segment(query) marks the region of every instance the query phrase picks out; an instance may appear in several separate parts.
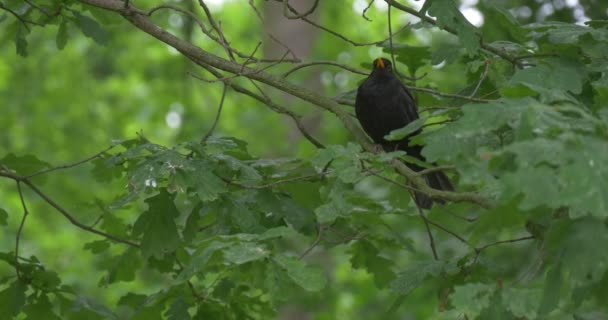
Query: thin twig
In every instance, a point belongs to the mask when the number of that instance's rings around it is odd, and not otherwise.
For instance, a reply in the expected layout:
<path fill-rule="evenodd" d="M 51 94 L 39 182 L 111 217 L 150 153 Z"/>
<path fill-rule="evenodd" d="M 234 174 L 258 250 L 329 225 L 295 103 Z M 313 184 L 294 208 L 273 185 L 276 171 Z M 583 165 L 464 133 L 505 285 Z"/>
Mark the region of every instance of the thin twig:
<path fill-rule="evenodd" d="M 207 300 L 205 296 L 204 296 L 196 290 L 193 284 L 189 278 L 186 282 L 191 291 L 192 295 L 197 299 L 201 301 Z M 176 264 L 178 265 L 178 269 L 180 272 L 184 270 L 184 266 L 183 265 L 177 256 L 177 255 L 174 251 L 173 255 L 175 259 Z"/>
<path fill-rule="evenodd" d="M 224 35 L 219 24 L 217 23 L 216 22 L 211 13 L 209 9 L 205 3 L 204 0 L 198 0 L 199 4 L 203 9 L 213 29 L 214 29 L 218 36 L 220 40 L 220 44 L 223 46 L 231 61 L 236 62 L 236 60 L 231 49 L 229 44 Z"/>
<path fill-rule="evenodd" d="M 16 235 L 15 250 L 15 269 L 18 279 L 22 279 L 20 271 L 19 260 L 19 247 L 21 235 L 25 224 L 26 219 L 29 213 L 24 198 L 22 190 L 20 181 L 16 181 L 18 191 L 21 203 L 23 210 L 23 215 Z"/>
<path fill-rule="evenodd" d="M 300 261 L 301 260 L 307 255 L 319 244 L 322 239 L 323 232 L 325 228 L 323 225 L 319 225 L 317 229 L 317 234 L 316 238 L 312 244 L 299 256 Z"/>
<path fill-rule="evenodd" d="M 219 177 L 222 180 L 229 185 L 230 185 L 245 189 L 265 189 L 277 186 L 282 184 L 300 181 L 306 181 L 315 180 L 324 176 L 331 172 L 320 172 L 322 173 L 317 173 L 309 175 L 289 178 L 278 180 L 270 183 L 259 185 L 244 185 L 233 181 L 227 178 Z"/>
<path fill-rule="evenodd" d="M 244 69 L 249 62 L 249 61 L 253 60 L 253 58 L 255 54 L 258 50 L 262 44 L 261 40 L 256 46 L 248 58 L 242 63 L 242 67 L 239 73 L 242 73 Z"/>
<path fill-rule="evenodd" d="M 538 58 L 555 57 L 560 57 L 560 55 L 556 53 L 534 53 L 532 54 L 527 54 L 514 57 L 514 60 L 518 60 L 534 58 Z"/>
<path fill-rule="evenodd" d="M 524 236 L 526 237 L 522 237 L 513 239 L 498 241 L 491 243 L 485 245 L 477 248 L 475 248 L 475 250 L 478 254 L 482 252 L 484 250 L 490 247 L 502 244 L 518 242 L 522 241 L 531 240 L 535 238 L 534 236 Z"/>
<path fill-rule="evenodd" d="M 488 73 L 490 65 L 491 65 L 492 61 L 489 59 L 488 58 L 485 62 L 485 66 L 481 76 L 476 86 L 473 91 L 470 95 L 469 98 L 473 98 L 477 93 L 482 83 L 485 79 Z"/>
<path fill-rule="evenodd" d="M 204 24 L 196 14 L 190 11 L 180 7 L 168 4 L 164 4 L 152 8 L 145 14 L 148 16 L 152 16 L 152 14 L 159 10 L 164 9 L 170 9 L 187 15 L 192 19 L 194 20 L 197 25 L 198 25 L 202 32 L 208 36 L 213 39 L 214 37 L 211 36 L 209 31 Z"/>
<path fill-rule="evenodd" d="M 201 140 L 201 144 L 202 144 L 211 136 L 217 125 L 219 121 L 222 111 L 227 91 L 228 85 L 224 84 L 223 87 L 222 95 L 220 100 L 218 110 L 216 116 L 212 125 L 206 134 Z"/>
<path fill-rule="evenodd" d="M 466 100 L 474 102 L 490 102 L 494 100 L 492 100 L 479 98 L 475 98 L 456 94 L 452 94 L 440 92 L 432 89 L 419 87 L 408 86 L 408 90 L 409 89 L 413 91 L 418 91 L 428 93 L 434 95 L 451 98 Z"/>
<path fill-rule="evenodd" d="M 111 240 L 121 243 L 127 244 L 134 247 L 140 247 L 140 245 L 136 243 L 129 240 L 123 239 L 104 232 L 97 230 L 86 225 L 80 222 L 75 218 L 66 210 L 58 204 L 51 198 L 30 181 L 28 177 L 20 176 L 7 171 L 0 171 L 0 176 L 8 178 L 25 184 L 33 191 L 45 201 L 54 208 L 58 211 L 74 225 L 82 229 L 90 232 L 104 237 Z"/>
<path fill-rule="evenodd" d="M 62 169 L 66 169 L 75 167 L 82 164 L 86 163 L 97 158 L 114 148 L 117 145 L 113 145 L 89 157 L 79 161 L 70 164 L 62 165 L 42 170 L 34 173 L 27 176 L 24 177 L 28 179 L 29 179 L 33 177 L 51 172 Z"/>
<path fill-rule="evenodd" d="M 39 6 L 36 5 L 29 0 L 23 0 L 32 7 L 38 10 L 44 14 L 46 16 L 50 18 L 54 16 L 49 13 L 43 8 Z"/>
<path fill-rule="evenodd" d="M 306 129 L 300 118 L 300 116 L 289 110 L 275 103 L 267 96 L 261 96 L 251 91 L 240 86 L 235 84 L 228 80 L 223 83 L 227 83 L 231 88 L 237 92 L 247 95 L 263 103 L 267 106 L 272 110 L 278 113 L 284 114 L 290 117 L 296 124 L 296 125 L 304 137 L 315 146 L 321 149 L 325 148 L 325 146 L 310 134 Z M 210 72 L 219 79 L 221 78 L 221 74 L 215 70 L 211 68 L 205 68 Z M 188 74 L 202 81 L 206 80 L 198 76 L 191 73 Z M 263 94 L 264 94 L 260 87 L 252 81 L 253 85 Z"/>
<path fill-rule="evenodd" d="M 439 258 L 437 252 L 433 235 L 429 225 L 430 222 L 428 220 L 425 216 L 423 211 L 421 207 L 414 201 L 415 204 L 417 208 L 419 215 L 423 221 L 424 222 L 426 231 L 429 239 L 429 243 L 434 259 L 435 260 L 439 260 Z M 414 194 L 410 193 L 413 200 L 415 198 Z"/>
<path fill-rule="evenodd" d="M 44 26 L 44 24 L 39 23 L 25 19 L 18 14 L 18 13 L 7 7 L 1 2 L 0 3 L 0 9 L 2 9 L 8 12 L 12 15 L 29 31 L 31 30 L 29 26 L 27 25 L 30 24 L 40 26 Z"/>
<path fill-rule="evenodd" d="M 438 26 L 437 21 L 434 19 L 422 13 L 417 10 L 399 3 L 395 0 L 384 0 L 388 4 L 402 11 L 419 18 L 425 22 L 433 25 Z M 506 53 L 502 50 L 495 48 L 484 43 L 480 36 L 479 39 L 481 48 L 498 56 L 509 62 L 515 66 L 519 67 L 523 66 L 515 58 Z M 458 31 L 448 26 L 443 26 L 442 29 L 457 36 L 458 36 Z"/>
<path fill-rule="evenodd" d="M 385 39 L 378 41 L 370 42 L 366 43 L 356 42 L 339 33 L 320 25 L 313 21 L 303 16 L 302 20 L 315 27 L 331 34 L 355 46 L 371 46 L 380 44 L 387 41 L 389 39 Z M 291 5 L 287 4 L 288 9 L 295 14 L 299 14 L 299 12 L 294 8 Z M 396 31 L 395 35 L 406 29 L 409 25 L 409 24 Z M 277 1 L 283 1 L 281 0 L 274 0 Z"/>
<path fill-rule="evenodd" d="M 284 48 L 291 54 L 294 59 L 294 60 L 298 60 L 297 62 L 299 62 L 299 60 L 296 55 L 294 51 L 285 44 L 282 42 L 272 34 L 271 33 L 264 30 L 265 34 L 272 40 Z M 259 11 L 252 0 L 249 0 L 249 4 L 250 6 L 254 11 L 259 20 L 262 24 L 263 25 L 264 24 L 264 20 L 261 13 Z"/>
<path fill-rule="evenodd" d="M 366 14 L 367 12 L 371 7 L 375 1 L 376 0 L 371 0 L 363 11 L 362 13 L 362 17 L 366 20 L 371 22 L 372 20 L 367 17 Z"/>
<path fill-rule="evenodd" d="M 283 15 L 288 19 L 294 20 L 304 18 L 313 13 L 317 7 L 319 3 L 319 0 L 315 0 L 315 1 L 310 9 L 303 13 L 294 15 L 295 16 L 290 16 L 287 10 L 288 2 L 290 0 L 283 0 L 284 6 L 284 11 Z"/>
<path fill-rule="evenodd" d="M 392 31 L 391 14 L 391 6 L 392 5 L 388 4 L 387 17 L 388 23 L 389 39 L 389 47 L 391 58 L 392 63 L 393 65 L 393 69 L 395 73 L 398 73 L 397 66 L 394 53 L 393 46 L 393 35 Z"/>
<path fill-rule="evenodd" d="M 285 78 L 294 72 L 303 68 L 304 68 L 317 65 L 329 65 L 336 66 L 356 74 L 365 75 L 367 76 L 370 73 L 365 71 L 342 64 L 332 61 L 314 61 L 312 62 L 302 63 L 295 66 L 283 74 L 282 77 Z"/>
<path fill-rule="evenodd" d="M 424 217 L 428 223 L 447 233 L 451 235 L 468 246 L 472 248 L 474 247 L 465 239 L 461 236 L 456 233 L 437 223 L 431 220 L 426 217 Z"/>
<path fill-rule="evenodd" d="M 231 76 L 226 77 L 222 77 L 215 80 L 207 80 L 206 82 L 214 83 L 215 82 L 224 82 L 228 80 L 244 76 L 250 76 L 267 70 L 283 62 L 282 58 L 284 60 L 289 53 L 290 52 L 285 52 L 283 56 L 278 60 L 275 62 L 273 62 L 268 65 L 261 68 L 256 69 L 252 68 L 248 68 L 251 70 L 245 71 L 244 72 L 246 66 L 243 63 L 241 66 L 241 71 L 235 73 Z"/>

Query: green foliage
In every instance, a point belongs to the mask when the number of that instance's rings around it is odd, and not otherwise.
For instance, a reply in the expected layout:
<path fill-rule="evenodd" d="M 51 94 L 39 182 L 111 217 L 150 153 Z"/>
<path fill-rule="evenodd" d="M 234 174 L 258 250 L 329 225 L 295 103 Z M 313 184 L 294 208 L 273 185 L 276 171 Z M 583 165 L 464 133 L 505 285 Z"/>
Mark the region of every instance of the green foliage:
<path fill-rule="evenodd" d="M 0 3 L 0 94 L 3 98 L 0 146 L 0 319 L 379 319 L 602 319 L 608 317 L 605 298 L 608 294 L 608 175 L 608 22 L 602 19 L 573 24 L 576 8 L 563 6 L 543 20 L 541 2 L 510 0 L 503 7 L 485 0 L 474 6 L 486 18 L 482 27 L 474 28 L 456 0 L 426 0 L 420 10 L 408 13 L 392 7 L 393 31 L 416 12 L 433 17 L 436 27 L 424 20 L 393 36 L 393 48 L 386 39 L 386 12 L 372 4 L 364 21 L 354 10 L 361 2 L 320 1 L 311 19 L 358 42 L 376 42 L 378 46 L 351 46 L 325 30 L 310 34 L 310 55 L 305 60 L 327 60 L 368 68 L 370 59 L 394 53 L 398 71 L 420 78 L 406 82 L 419 102 L 420 119 L 386 136 L 394 141 L 422 129 L 415 142 L 423 145 L 427 164 L 445 165 L 461 202 L 449 202 L 420 213 L 411 199 L 411 183 L 391 167 L 393 160 L 418 161 L 401 152 L 371 154 L 347 137 L 348 129 L 334 115 L 261 86 L 217 68 L 225 80 L 258 94 L 293 113 L 325 148 L 319 149 L 300 136 L 291 119 L 284 120 L 261 102 L 229 89 L 216 127 L 208 138 L 221 96 L 221 84 L 195 81 L 188 73 L 212 80 L 210 74 L 124 20 L 122 14 L 73 1 L 6 1 Z M 209 7 L 231 46 L 259 58 L 269 48 L 255 49 L 263 27 L 243 0 Z M 297 90 L 307 87 L 348 104 L 364 76 L 331 66 L 313 65 L 284 78 Z M 150 18 L 165 31 L 193 43 L 208 53 L 226 59 L 225 47 L 200 33 L 195 21 L 168 7 L 156 9 Z M 238 64 L 260 67 L 278 78 L 293 67 L 292 63 L 261 64 L 239 57 Z M 606 5 L 580 3 L 587 16 L 596 18 Z M 196 2 L 166 2 L 202 16 Z M 162 4 L 144 0 L 130 4 L 144 11 Z M 275 35 L 287 27 L 264 28 Z M 470 195 L 487 200 L 481 208 Z"/>

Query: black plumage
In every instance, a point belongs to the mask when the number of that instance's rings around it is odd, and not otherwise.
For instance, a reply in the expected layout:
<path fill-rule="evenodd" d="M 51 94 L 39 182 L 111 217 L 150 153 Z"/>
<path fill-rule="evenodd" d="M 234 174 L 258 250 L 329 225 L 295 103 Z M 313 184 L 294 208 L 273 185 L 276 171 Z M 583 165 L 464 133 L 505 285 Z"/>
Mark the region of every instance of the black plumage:
<path fill-rule="evenodd" d="M 380 58 L 373 61 L 373 69 L 371 73 L 358 89 L 355 106 L 357 118 L 364 130 L 372 139 L 375 143 L 381 145 L 386 152 L 400 150 L 404 151 L 409 155 L 422 161 L 426 161 L 421 153 L 422 147 L 418 145 L 409 145 L 410 139 L 420 133 L 420 129 L 397 141 L 388 141 L 383 138 L 393 130 L 404 127 L 411 122 L 419 118 L 416 103 L 410 92 L 392 72 L 392 64 L 388 59 Z M 441 170 L 424 175 L 429 186 L 436 189 L 450 191 L 454 189 L 452 184 L 448 177 Z M 433 202 L 426 194 L 415 192 L 415 201 L 421 207 L 427 209 L 431 207 Z M 420 171 L 425 169 L 412 163 L 406 163 L 413 171 Z"/>

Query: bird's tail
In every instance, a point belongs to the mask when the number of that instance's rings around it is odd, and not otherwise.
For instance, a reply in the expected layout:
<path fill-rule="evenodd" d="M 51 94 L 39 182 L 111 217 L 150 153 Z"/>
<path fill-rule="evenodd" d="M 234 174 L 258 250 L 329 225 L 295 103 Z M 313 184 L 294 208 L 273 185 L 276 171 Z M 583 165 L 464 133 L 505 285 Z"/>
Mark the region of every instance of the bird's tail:
<path fill-rule="evenodd" d="M 441 171 L 435 171 L 425 175 L 425 179 L 428 185 L 432 188 L 445 191 L 453 191 L 454 187 L 452 183 L 445 173 Z M 414 200 L 418 206 L 424 209 L 430 209 L 434 201 L 441 204 L 444 203 L 442 200 L 433 200 L 427 195 L 423 193 L 419 192 L 414 192 Z"/>

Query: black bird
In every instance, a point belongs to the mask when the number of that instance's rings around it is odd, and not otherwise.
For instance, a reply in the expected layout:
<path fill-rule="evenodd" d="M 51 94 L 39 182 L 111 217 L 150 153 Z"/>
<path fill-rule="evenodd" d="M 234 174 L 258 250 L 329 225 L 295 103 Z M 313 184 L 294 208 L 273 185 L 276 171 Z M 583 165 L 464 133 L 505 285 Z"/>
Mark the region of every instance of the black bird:
<path fill-rule="evenodd" d="M 410 139 L 420 133 L 420 129 L 397 141 L 388 141 L 383 138 L 393 130 L 404 127 L 413 121 L 419 118 L 415 100 L 409 91 L 393 73 L 391 61 L 384 58 L 379 58 L 373 61 L 373 69 L 371 73 L 358 89 L 355 105 L 356 115 L 362 127 L 375 143 L 380 145 L 387 152 L 399 150 L 405 151 L 409 155 L 422 161 L 426 161 L 421 153 L 422 147 L 418 145 L 409 145 Z M 436 189 L 450 191 L 455 189 L 448 177 L 442 171 L 436 171 L 425 175 L 426 182 L 431 187 Z M 414 199 L 418 206 L 427 209 L 431 208 L 433 201 L 423 193 L 415 192 Z M 412 163 L 406 163 L 413 171 L 420 171 L 425 169 Z"/>

